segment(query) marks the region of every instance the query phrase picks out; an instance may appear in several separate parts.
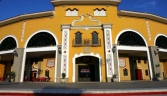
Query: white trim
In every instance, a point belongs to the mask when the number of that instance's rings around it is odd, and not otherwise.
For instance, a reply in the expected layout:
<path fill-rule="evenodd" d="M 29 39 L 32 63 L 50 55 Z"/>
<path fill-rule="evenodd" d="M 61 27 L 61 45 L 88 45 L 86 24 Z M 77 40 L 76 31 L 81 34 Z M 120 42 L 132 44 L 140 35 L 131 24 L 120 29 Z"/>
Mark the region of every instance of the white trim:
<path fill-rule="evenodd" d="M 120 73 L 119 60 L 119 55 L 118 48 L 116 48 L 117 55 L 117 59 L 118 69 L 119 81 L 120 82 L 121 81 L 120 78 Z M 116 47 L 117 47 L 117 46 L 116 45 Z"/>
<path fill-rule="evenodd" d="M 64 70 L 66 74 L 66 78 L 69 78 L 69 50 L 70 36 L 70 25 L 62 25 L 62 48 L 61 63 L 61 73 L 64 73 Z"/>
<path fill-rule="evenodd" d="M 76 30 L 81 29 L 87 30 L 92 29 L 102 29 L 102 27 L 100 26 L 75 26 L 70 28 Z"/>
<path fill-rule="evenodd" d="M 126 30 L 122 30 L 121 33 L 120 31 L 115 40 L 115 44 L 117 44 L 118 39 L 120 36 L 122 34 L 129 31 L 133 32 L 139 35 L 140 37 L 141 35 L 141 37 L 144 41 L 147 47 L 148 45 L 145 39 L 140 33 L 140 32 L 137 31 L 132 29 L 124 29 Z"/>
<path fill-rule="evenodd" d="M 151 62 L 150 57 L 149 46 L 147 49 L 147 55 L 149 67 L 150 74 L 151 80 L 153 79 L 153 75 Z"/>
<path fill-rule="evenodd" d="M 72 60 L 74 61 L 72 61 L 73 65 L 73 71 L 72 82 L 75 82 L 75 67 L 76 61 L 75 63 L 76 59 L 76 58 L 84 56 L 91 56 L 99 58 L 99 78 L 101 83 L 102 81 L 102 74 L 101 70 L 102 72 L 101 68 L 102 70 L 101 62 L 102 64 L 102 59 L 99 54 L 94 55 L 96 54 L 93 53 L 89 54 L 85 54 L 81 53 L 78 55 L 79 54 L 75 54 Z"/>
<path fill-rule="evenodd" d="M 112 32 L 111 27 L 112 29 L 112 24 L 104 24 L 103 27 L 104 34 L 105 44 L 105 54 L 106 60 L 105 58 L 106 65 L 106 69 L 107 79 L 108 77 L 112 77 L 112 75 L 113 75 L 115 71 L 113 70 L 115 70 L 114 67 L 114 61 L 112 49 L 113 48 L 112 41 Z M 110 57 L 111 55 L 111 59 Z"/>
<path fill-rule="evenodd" d="M 24 75 L 25 65 L 26 57 L 26 53 L 25 48 L 23 52 L 22 64 L 21 73 L 20 82 L 23 82 Z"/>
<path fill-rule="evenodd" d="M 167 52 L 167 49 L 163 49 L 159 48 L 159 51 L 163 52 Z"/>
<path fill-rule="evenodd" d="M 56 45 L 60 44 L 58 42 L 58 41 L 57 37 L 53 34 L 53 32 L 46 30 L 40 30 L 35 32 L 27 39 L 27 40 L 25 44 L 24 48 L 26 48 L 29 41 L 33 36 L 41 32 L 45 32 L 51 34 L 54 38 L 56 42 Z"/>
<path fill-rule="evenodd" d="M 57 62 L 58 58 L 57 60 L 58 55 L 58 51 L 56 51 L 55 56 L 56 60 L 55 61 L 55 75 L 54 82 L 56 82 L 57 74 Z M 58 47 L 58 46 L 57 45 L 57 47 Z M 57 48 L 56 47 L 56 49 L 57 49 Z"/>
<path fill-rule="evenodd" d="M 16 49 L 18 46 L 18 41 L 16 37 L 12 35 L 8 35 L 4 37 L 0 42 L 1 44 L 2 42 L 2 41 L 9 37 L 11 37 L 15 39 L 16 45 Z"/>
<path fill-rule="evenodd" d="M 56 46 L 53 46 L 49 47 L 40 47 L 30 48 L 26 48 L 25 51 L 28 52 L 38 52 L 41 51 L 39 52 L 44 51 L 56 51 L 57 49 L 57 47 Z"/>
<path fill-rule="evenodd" d="M 120 50 L 127 50 L 140 51 L 147 51 L 147 47 L 143 47 L 135 46 L 117 46 L 117 49 Z"/>
<path fill-rule="evenodd" d="M 167 35 L 163 34 L 160 34 L 156 35 L 156 36 L 154 40 L 154 46 L 156 46 L 156 41 L 159 36 L 163 36 L 167 38 Z"/>
<path fill-rule="evenodd" d="M 10 50 L 6 51 L 0 51 L 0 54 L 4 54 L 13 53 L 14 50 Z"/>
<path fill-rule="evenodd" d="M 80 19 L 73 20 L 72 22 L 72 26 L 75 26 L 75 22 L 82 22 L 86 16 L 87 17 L 88 17 L 91 22 L 97 22 L 99 26 L 100 24 L 101 26 L 101 23 L 98 19 L 94 20 L 96 19 L 92 19 L 92 15 L 90 14 L 85 14 L 85 13 L 81 15 L 80 18 Z"/>
<path fill-rule="evenodd" d="M 33 18 L 42 17 L 46 16 L 44 17 L 49 16 L 53 16 L 54 15 L 54 11 L 47 11 L 43 12 L 39 12 L 35 13 L 25 14 L 14 17 L 1 21 L 0 22 L 0 26 L 2 26 L 10 23 L 11 25 L 11 23 L 19 21 L 24 20 L 31 18 L 32 19 Z"/>

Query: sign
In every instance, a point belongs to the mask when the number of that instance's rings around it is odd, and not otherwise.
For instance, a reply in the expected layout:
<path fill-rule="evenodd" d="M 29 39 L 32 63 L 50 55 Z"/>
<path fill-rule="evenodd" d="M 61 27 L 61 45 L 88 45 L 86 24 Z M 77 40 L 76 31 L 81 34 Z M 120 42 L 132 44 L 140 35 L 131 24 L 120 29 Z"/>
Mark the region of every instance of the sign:
<path fill-rule="evenodd" d="M 126 62 L 125 59 L 119 59 L 119 67 L 123 67 L 122 68 L 126 66 Z"/>
<path fill-rule="evenodd" d="M 54 67 L 55 61 L 55 59 L 48 59 L 47 62 L 47 67 L 51 68 Z"/>
<path fill-rule="evenodd" d="M 88 69 L 81 69 L 81 71 L 79 72 L 84 73 L 89 73 L 91 71 Z"/>

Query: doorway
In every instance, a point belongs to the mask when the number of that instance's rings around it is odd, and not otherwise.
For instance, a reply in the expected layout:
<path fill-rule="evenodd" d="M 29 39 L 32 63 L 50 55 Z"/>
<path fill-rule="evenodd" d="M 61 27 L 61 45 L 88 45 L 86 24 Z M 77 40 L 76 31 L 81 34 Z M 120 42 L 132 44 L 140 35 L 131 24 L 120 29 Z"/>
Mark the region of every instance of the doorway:
<path fill-rule="evenodd" d="M 136 80 L 143 80 L 142 74 L 142 70 L 140 69 L 135 69 Z"/>
<path fill-rule="evenodd" d="M 76 72 L 75 70 L 76 74 L 76 81 L 81 82 L 89 82 L 100 81 L 100 77 L 99 74 L 100 76 L 99 63 L 99 58 L 94 57 L 90 56 L 83 56 L 76 59 L 76 61 L 77 64 L 75 65 L 76 67 Z"/>
<path fill-rule="evenodd" d="M 30 81 L 33 81 L 33 78 L 36 78 L 37 74 L 37 71 L 30 71 Z"/>

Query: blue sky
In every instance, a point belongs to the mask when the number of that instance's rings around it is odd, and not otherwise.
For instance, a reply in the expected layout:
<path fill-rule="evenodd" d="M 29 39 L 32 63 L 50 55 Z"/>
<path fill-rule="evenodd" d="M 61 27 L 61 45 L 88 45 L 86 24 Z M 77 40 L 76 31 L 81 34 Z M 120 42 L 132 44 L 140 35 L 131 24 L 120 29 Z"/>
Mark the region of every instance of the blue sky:
<path fill-rule="evenodd" d="M 23 14 L 37 12 L 51 10 L 55 9 L 54 8 L 50 2 L 50 0 L 0 0 L 0 20 L 4 20 L 18 15 Z M 151 13 L 154 14 L 167 18 L 167 0 L 122 0 L 122 1 L 118 7 L 119 10 L 125 10 L 141 12 Z"/>

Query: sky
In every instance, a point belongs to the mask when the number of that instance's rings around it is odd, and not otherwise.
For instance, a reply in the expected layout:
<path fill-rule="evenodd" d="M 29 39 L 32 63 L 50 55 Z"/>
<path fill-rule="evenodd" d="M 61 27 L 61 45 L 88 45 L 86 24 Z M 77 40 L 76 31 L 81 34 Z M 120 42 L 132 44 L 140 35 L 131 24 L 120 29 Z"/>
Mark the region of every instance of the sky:
<path fill-rule="evenodd" d="M 38 12 L 52 10 L 54 10 L 54 8 L 50 2 L 50 0 L 0 0 L 0 21 L 16 16 L 23 14 Z M 163 17 L 167 18 L 167 0 L 122 0 L 118 7 L 118 10 L 126 10 L 131 11 L 144 12 L 154 14 Z"/>

